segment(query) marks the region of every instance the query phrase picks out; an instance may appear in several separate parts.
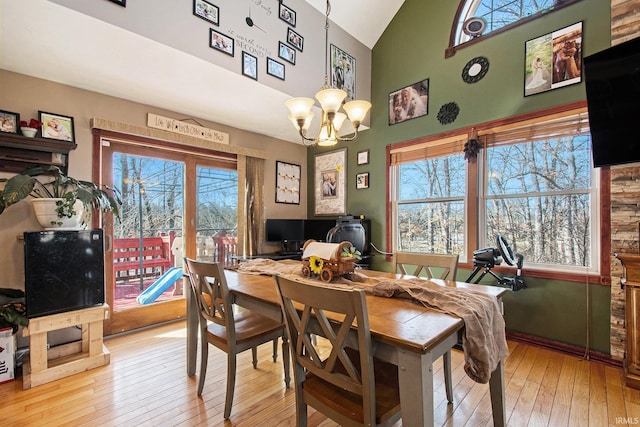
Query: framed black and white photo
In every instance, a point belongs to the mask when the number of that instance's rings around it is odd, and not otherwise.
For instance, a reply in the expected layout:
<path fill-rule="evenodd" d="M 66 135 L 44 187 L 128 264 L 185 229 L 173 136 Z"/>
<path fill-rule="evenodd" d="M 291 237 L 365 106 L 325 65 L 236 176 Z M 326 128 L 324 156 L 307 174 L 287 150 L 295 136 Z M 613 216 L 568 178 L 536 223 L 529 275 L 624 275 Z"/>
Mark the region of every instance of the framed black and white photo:
<path fill-rule="evenodd" d="M 423 116 L 428 114 L 429 79 L 424 80 L 394 91 L 389 94 L 389 125 L 393 125 L 411 119 Z"/>
<path fill-rule="evenodd" d="M 210 47 L 223 52 L 231 56 L 234 56 L 234 39 L 228 36 L 213 29 L 210 29 Z"/>
<path fill-rule="evenodd" d="M 20 117 L 19 113 L 16 113 L 8 111 L 0 110 L 0 131 L 7 133 L 17 134 L 18 132 Z"/>
<path fill-rule="evenodd" d="M 364 165 L 369 164 L 369 150 L 362 150 L 364 151 L 359 151 L 357 154 L 357 165 Z"/>
<path fill-rule="evenodd" d="M 267 56 L 267 74 L 278 78 L 285 81 L 285 65 Z"/>
<path fill-rule="evenodd" d="M 360 173 L 356 175 L 356 189 L 365 189 L 369 188 L 369 173 L 367 172 L 365 173 Z"/>
<path fill-rule="evenodd" d="M 314 177 L 315 181 L 315 215 L 344 215 L 346 211 L 346 148 L 323 154 L 315 155 L 315 173 Z"/>
<path fill-rule="evenodd" d="M 279 7 L 279 15 L 280 19 L 286 22 L 293 27 L 297 26 L 296 25 L 296 12 L 282 3 L 283 2 L 280 2 Z"/>
<path fill-rule="evenodd" d="M 347 96 L 344 100 L 348 102 L 355 99 L 356 77 L 356 62 L 354 57 L 353 57 L 336 46 L 331 43 L 330 50 L 331 78 L 331 85 L 336 88 L 341 89 L 347 92 Z"/>
<path fill-rule="evenodd" d="M 304 40 L 302 36 L 290 28 L 288 28 L 287 35 L 287 42 L 301 52 L 303 51 L 303 44 Z"/>
<path fill-rule="evenodd" d="M 528 96 L 581 82 L 582 75 L 583 34 L 581 21 L 577 23 L 545 35 L 529 40 L 525 43 L 524 86 L 524 96 Z"/>
<path fill-rule="evenodd" d="M 277 161 L 276 162 L 276 190 L 275 203 L 295 204 L 300 204 L 300 191 L 301 169 L 300 165 Z"/>
<path fill-rule="evenodd" d="M 126 7 L 126 0 L 108 0 L 119 5 L 123 7 Z"/>
<path fill-rule="evenodd" d="M 258 74 L 257 67 L 257 57 L 250 54 L 244 51 L 242 53 L 242 74 L 255 80 L 257 80 L 257 72 Z"/>
<path fill-rule="evenodd" d="M 296 57 L 296 51 L 291 47 L 284 43 L 280 41 L 279 44 L 278 54 L 279 58 L 280 58 L 294 65 L 295 65 Z"/>
<path fill-rule="evenodd" d="M 56 114 L 47 112 L 39 111 L 39 121 L 42 122 L 41 131 L 42 138 L 63 141 L 74 142 L 75 140 L 73 117 Z"/>
<path fill-rule="evenodd" d="M 215 5 L 205 0 L 194 0 L 193 9 L 193 14 L 215 25 L 219 25 L 219 8 Z"/>

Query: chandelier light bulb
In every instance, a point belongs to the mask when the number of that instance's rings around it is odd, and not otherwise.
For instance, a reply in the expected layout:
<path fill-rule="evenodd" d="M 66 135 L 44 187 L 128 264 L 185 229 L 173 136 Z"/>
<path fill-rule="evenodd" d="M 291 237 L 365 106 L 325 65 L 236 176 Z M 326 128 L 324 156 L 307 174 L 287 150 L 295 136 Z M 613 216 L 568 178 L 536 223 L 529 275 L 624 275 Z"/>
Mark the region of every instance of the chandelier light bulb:
<path fill-rule="evenodd" d="M 364 119 L 367 113 L 371 107 L 371 103 L 367 101 L 359 100 L 354 100 L 346 103 L 343 107 L 346 112 L 348 116 L 350 121 L 354 124 L 354 127 L 359 125 Z"/>
<path fill-rule="evenodd" d="M 327 88 L 324 89 L 322 89 L 315 95 L 321 105 L 321 108 L 327 113 L 334 113 L 338 111 L 344 99 L 348 95 L 343 89 Z"/>
<path fill-rule="evenodd" d="M 289 109 L 292 115 L 296 120 L 301 119 L 305 119 L 309 114 L 314 103 L 313 99 L 309 98 L 300 97 L 298 98 L 293 98 L 286 101 L 285 104 Z"/>

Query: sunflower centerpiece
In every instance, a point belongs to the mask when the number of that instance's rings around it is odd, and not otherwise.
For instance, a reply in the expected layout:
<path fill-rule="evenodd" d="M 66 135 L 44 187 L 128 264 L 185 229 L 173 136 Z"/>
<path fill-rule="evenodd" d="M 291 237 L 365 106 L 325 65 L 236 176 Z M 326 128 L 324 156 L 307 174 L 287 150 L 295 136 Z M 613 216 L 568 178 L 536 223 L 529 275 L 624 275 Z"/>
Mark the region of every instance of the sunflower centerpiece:
<path fill-rule="evenodd" d="M 327 283 L 331 282 L 334 277 L 353 273 L 355 268 L 355 262 L 361 258 L 360 252 L 353 246 L 351 242 L 331 243 L 316 242 L 312 239 L 306 241 L 303 247 L 302 266 L 302 273 L 304 277 L 319 276 L 322 281 Z"/>

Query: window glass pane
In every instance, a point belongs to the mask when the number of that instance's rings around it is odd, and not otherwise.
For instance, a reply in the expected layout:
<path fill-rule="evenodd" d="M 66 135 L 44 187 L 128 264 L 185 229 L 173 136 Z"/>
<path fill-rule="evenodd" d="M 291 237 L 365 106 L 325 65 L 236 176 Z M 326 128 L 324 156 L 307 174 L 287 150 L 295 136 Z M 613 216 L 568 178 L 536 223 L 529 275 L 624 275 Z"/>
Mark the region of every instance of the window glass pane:
<path fill-rule="evenodd" d="M 408 252 L 431 253 L 464 254 L 464 201 L 453 201 L 451 202 L 416 203 L 398 205 L 398 250 Z"/>
<path fill-rule="evenodd" d="M 589 135 L 537 141 L 530 143 L 509 145 L 496 147 L 487 150 L 487 167 L 488 172 L 487 195 L 509 195 L 536 192 L 558 192 L 570 190 L 588 190 L 591 186 L 591 164 L 590 139 Z"/>
<path fill-rule="evenodd" d="M 504 27 L 536 13 L 554 8 L 557 3 L 562 3 L 558 0 L 467 0 L 468 12 L 461 17 L 461 23 L 470 18 L 477 17 L 483 18 L 487 24 L 483 34 L 486 34 Z M 457 44 L 463 43 L 469 40 L 470 36 L 460 31 L 458 33 Z"/>
<path fill-rule="evenodd" d="M 196 170 L 197 204 L 197 213 L 196 217 L 197 225 L 197 260 L 211 262 L 220 262 L 227 266 L 235 264 L 234 258 L 237 254 L 237 199 L 238 179 L 236 170 L 228 170 L 202 166 L 198 166 Z"/>
<path fill-rule="evenodd" d="M 495 245 L 496 234 L 502 234 L 516 252 L 523 254 L 527 263 L 557 264 L 568 266 L 591 266 L 591 249 L 592 173 L 589 135 L 543 140 L 527 143 L 493 147 L 487 150 L 487 163 L 485 205 L 486 231 L 485 238 L 488 245 Z"/>
<path fill-rule="evenodd" d="M 591 248 L 590 195 L 564 195 L 562 196 L 501 199 L 493 199 L 488 202 L 486 211 L 487 223 L 487 233 L 486 238 L 489 246 L 494 246 L 496 234 L 502 234 L 516 253 L 523 254 L 527 264 L 533 263 L 552 264 L 571 266 L 591 266 Z"/>
<path fill-rule="evenodd" d="M 411 252 L 432 253 L 445 253 L 464 254 L 464 197 L 466 193 L 466 162 L 461 154 L 447 156 L 434 158 L 399 165 L 397 170 L 398 174 L 398 192 L 400 203 L 397 210 L 397 242 L 398 250 Z"/>
<path fill-rule="evenodd" d="M 402 164 L 399 167 L 399 200 L 417 200 L 429 198 L 444 198 L 460 196 L 464 196 L 466 189 L 466 165 L 463 155 L 448 156 Z"/>

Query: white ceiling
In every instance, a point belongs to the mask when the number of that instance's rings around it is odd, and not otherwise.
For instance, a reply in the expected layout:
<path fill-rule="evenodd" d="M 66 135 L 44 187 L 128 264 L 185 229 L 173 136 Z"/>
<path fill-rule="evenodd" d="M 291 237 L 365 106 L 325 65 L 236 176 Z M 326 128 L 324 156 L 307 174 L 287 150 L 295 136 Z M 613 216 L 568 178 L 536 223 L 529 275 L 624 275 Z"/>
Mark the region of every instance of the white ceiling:
<path fill-rule="evenodd" d="M 283 104 L 291 95 L 276 90 L 198 58 L 45 0 L 0 0 L 0 68 L 174 111 L 192 117 L 196 117 L 285 140 L 299 143 L 300 137 L 286 117 L 289 112 Z M 370 49 L 374 45 L 405 0 L 334 0 L 331 5 L 331 19 Z M 324 14 L 326 7 L 326 0 L 305 0 Z M 252 103 L 247 103 L 238 93 L 251 94 Z"/>

